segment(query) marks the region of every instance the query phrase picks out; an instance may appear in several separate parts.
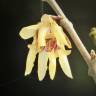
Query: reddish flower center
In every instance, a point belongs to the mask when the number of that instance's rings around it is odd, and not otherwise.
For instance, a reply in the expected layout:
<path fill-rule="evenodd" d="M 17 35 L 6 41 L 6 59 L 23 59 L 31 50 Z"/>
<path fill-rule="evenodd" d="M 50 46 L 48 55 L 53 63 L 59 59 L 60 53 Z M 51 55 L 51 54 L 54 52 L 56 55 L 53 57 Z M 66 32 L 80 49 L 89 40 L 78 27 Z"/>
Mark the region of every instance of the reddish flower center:
<path fill-rule="evenodd" d="M 46 39 L 46 44 L 45 49 L 48 53 L 49 52 L 53 50 L 56 50 L 57 48 L 57 43 L 55 38 L 49 38 L 51 39 Z"/>

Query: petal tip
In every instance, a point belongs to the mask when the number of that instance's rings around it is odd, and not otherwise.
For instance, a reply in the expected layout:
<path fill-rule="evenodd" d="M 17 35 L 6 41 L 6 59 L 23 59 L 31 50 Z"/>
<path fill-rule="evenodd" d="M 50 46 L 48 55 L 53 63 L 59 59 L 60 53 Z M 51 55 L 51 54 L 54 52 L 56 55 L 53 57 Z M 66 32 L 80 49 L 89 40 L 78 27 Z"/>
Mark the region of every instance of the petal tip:
<path fill-rule="evenodd" d="M 74 78 L 71 74 L 69 77 L 70 79 L 74 79 Z"/>
<path fill-rule="evenodd" d="M 73 75 L 70 73 L 71 74 L 67 74 L 65 73 L 66 76 L 71 79 L 74 79 Z"/>
<path fill-rule="evenodd" d="M 75 78 L 73 77 L 72 73 L 69 73 L 69 74 L 65 72 L 64 72 L 67 77 L 71 79 Z"/>
<path fill-rule="evenodd" d="M 38 77 L 39 81 L 43 81 L 44 78 L 41 78 L 39 75 Z"/>
<path fill-rule="evenodd" d="M 24 76 L 26 76 L 30 74 L 31 73 L 25 72 Z"/>
<path fill-rule="evenodd" d="M 50 79 L 53 80 L 54 80 L 54 77 L 50 76 Z"/>
<path fill-rule="evenodd" d="M 24 31 L 25 28 L 22 28 L 19 33 L 19 35 L 22 39 L 26 39 L 26 37 L 23 31 Z"/>

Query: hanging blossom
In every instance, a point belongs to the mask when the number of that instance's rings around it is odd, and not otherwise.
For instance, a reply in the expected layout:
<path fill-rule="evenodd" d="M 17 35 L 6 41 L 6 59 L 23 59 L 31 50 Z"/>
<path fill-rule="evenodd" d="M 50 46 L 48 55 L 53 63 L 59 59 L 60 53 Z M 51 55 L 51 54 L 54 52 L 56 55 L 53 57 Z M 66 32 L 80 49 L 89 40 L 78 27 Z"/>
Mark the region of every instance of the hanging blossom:
<path fill-rule="evenodd" d="M 69 64 L 67 57 L 71 52 L 71 50 L 66 50 L 65 47 L 66 46 L 70 49 L 72 48 L 71 44 L 69 40 L 63 31 L 62 27 L 58 25 L 54 19 L 50 15 L 44 14 L 41 19 L 41 22 L 37 23 L 37 24 L 22 28 L 20 32 L 20 34 L 21 38 L 26 39 L 24 40 L 31 38 L 33 38 L 32 44 L 28 45 L 29 51 L 26 62 L 25 76 L 30 74 L 34 66 L 34 62 L 36 57 L 36 54 L 39 53 L 38 56 L 38 77 L 41 82 L 44 78 L 46 74 L 47 69 L 49 69 L 49 71 L 50 79 L 53 80 L 55 76 L 56 70 L 56 58 L 59 58 L 59 61 L 61 68 L 67 77 L 68 76 L 69 78 L 73 78 Z M 48 63 L 49 60 L 49 65 Z"/>

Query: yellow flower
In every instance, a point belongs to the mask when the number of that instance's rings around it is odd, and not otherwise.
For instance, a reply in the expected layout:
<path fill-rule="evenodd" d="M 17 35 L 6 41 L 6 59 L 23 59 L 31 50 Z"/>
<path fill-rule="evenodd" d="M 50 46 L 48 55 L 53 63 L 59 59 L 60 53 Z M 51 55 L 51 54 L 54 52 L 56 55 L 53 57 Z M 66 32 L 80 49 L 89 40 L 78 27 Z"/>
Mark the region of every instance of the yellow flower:
<path fill-rule="evenodd" d="M 56 58 L 59 58 L 59 62 L 62 69 L 65 74 L 66 75 L 70 78 L 73 78 L 69 64 L 67 56 L 71 53 L 71 50 L 66 50 L 65 47 L 66 46 L 70 49 L 72 47 L 70 42 L 66 35 L 64 33 L 62 27 L 58 25 L 54 19 L 50 15 L 44 14 L 41 19 L 41 23 L 40 21 L 38 24 L 29 26 L 27 27 L 22 28 L 22 30 L 20 32 L 20 36 L 24 39 L 28 39 L 33 37 L 33 41 L 32 44 L 28 45 L 29 51 L 27 58 L 26 65 L 25 76 L 30 74 L 33 68 L 35 59 L 36 58 L 36 54 L 39 53 L 38 58 L 38 77 L 41 82 L 44 78 L 46 74 L 47 69 L 49 69 L 49 74 L 51 79 L 53 80 L 55 76 L 56 70 Z M 48 65 L 47 63 L 49 59 L 49 68 Z"/>

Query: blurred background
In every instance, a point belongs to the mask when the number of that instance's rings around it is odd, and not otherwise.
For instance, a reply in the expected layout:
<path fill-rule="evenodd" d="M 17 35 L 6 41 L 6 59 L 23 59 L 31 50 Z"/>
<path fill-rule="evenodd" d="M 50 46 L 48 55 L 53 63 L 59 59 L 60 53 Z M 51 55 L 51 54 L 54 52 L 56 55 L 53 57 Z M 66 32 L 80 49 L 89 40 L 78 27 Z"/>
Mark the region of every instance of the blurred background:
<path fill-rule="evenodd" d="M 1 57 L 0 64 L 0 96 L 2 93 L 2 96 L 6 95 L 13 96 L 96 96 L 96 85 L 92 79 L 92 78 L 88 76 L 88 68 L 86 63 L 80 54 L 70 37 L 69 35 L 69 37 L 71 41 L 73 46 L 72 51 L 72 55 L 68 56 L 71 68 L 74 78 L 75 79 L 71 80 L 65 76 L 59 65 L 58 60 L 57 61 L 57 70 L 55 78 L 52 82 L 49 77 L 48 72 L 45 78 L 42 82 L 39 82 L 37 76 L 37 58 L 36 57 L 35 66 L 31 75 L 26 77 L 24 77 L 25 66 L 26 64 L 26 59 L 28 51 L 27 45 L 32 40 L 27 40 L 25 41 L 19 37 L 19 32 L 22 27 L 30 25 L 37 23 L 40 19 L 42 14 L 46 13 L 55 15 L 54 11 L 52 10 L 48 4 L 44 3 L 44 9 L 42 12 L 42 4 L 40 0 L 0 0 L 0 27 L 1 50 L 0 54 L 2 58 Z M 57 0 L 58 3 L 66 15 L 72 22 L 73 23 L 78 35 L 79 35 L 84 44 L 90 53 L 91 48 L 96 50 L 96 47 L 89 36 L 90 29 L 95 26 L 96 26 L 96 0 Z"/>

